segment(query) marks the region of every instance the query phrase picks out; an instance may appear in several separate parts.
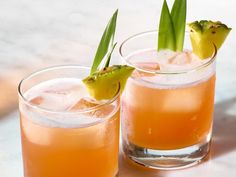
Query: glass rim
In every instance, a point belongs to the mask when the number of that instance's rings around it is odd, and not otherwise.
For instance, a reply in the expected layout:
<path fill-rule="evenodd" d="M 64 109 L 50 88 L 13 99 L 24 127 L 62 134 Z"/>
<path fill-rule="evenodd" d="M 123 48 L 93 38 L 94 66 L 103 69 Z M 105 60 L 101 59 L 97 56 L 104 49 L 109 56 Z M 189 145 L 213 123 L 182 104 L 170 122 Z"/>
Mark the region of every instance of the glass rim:
<path fill-rule="evenodd" d="M 107 100 L 103 103 L 86 109 L 74 111 L 73 112 L 61 111 L 56 111 L 41 107 L 36 104 L 32 103 L 25 97 L 23 92 L 22 91 L 22 85 L 27 81 L 37 75 L 50 71 L 64 69 L 71 69 L 69 68 L 76 69 L 82 69 L 89 70 L 90 68 L 90 67 L 78 65 L 55 65 L 57 66 L 52 66 L 37 70 L 27 75 L 19 82 L 18 87 L 18 95 L 23 102 L 25 104 L 28 106 L 41 112 L 52 114 L 58 114 L 69 115 L 82 114 L 89 113 L 98 110 L 107 105 L 109 105 L 116 101 L 119 98 L 120 94 L 120 87 L 116 94 L 113 98 Z M 115 108 L 109 115 L 114 113 L 116 110 Z"/>
<path fill-rule="evenodd" d="M 214 52 L 210 58 L 209 56 L 209 61 L 206 62 L 198 66 L 194 67 L 190 69 L 181 70 L 173 71 L 156 71 L 145 69 L 144 69 L 133 64 L 132 63 L 132 62 L 127 61 L 127 59 L 130 55 L 131 54 L 125 55 L 124 56 L 123 49 L 126 43 L 133 40 L 146 35 L 153 34 L 155 34 L 159 31 L 157 30 L 148 30 L 150 31 L 146 31 L 138 33 L 137 33 L 125 39 L 121 44 L 119 48 L 119 54 L 123 61 L 128 65 L 132 67 L 133 67 L 139 71 L 150 74 L 155 74 L 168 75 L 185 74 L 198 71 L 208 66 L 213 63 L 216 59 L 217 53 L 217 48 L 215 44 L 213 42 L 212 44 L 214 47 Z M 185 35 L 190 33 L 186 31 L 185 34 Z M 141 50 L 144 51 L 146 50 Z"/>

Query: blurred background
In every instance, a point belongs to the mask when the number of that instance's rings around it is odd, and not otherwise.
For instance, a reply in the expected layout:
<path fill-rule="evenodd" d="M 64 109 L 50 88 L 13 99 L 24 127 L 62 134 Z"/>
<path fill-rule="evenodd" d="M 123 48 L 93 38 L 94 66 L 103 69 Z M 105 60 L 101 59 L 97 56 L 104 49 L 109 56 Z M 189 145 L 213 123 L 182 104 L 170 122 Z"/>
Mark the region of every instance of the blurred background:
<path fill-rule="evenodd" d="M 119 7 L 118 25 L 116 38 L 119 43 L 128 37 L 136 33 L 152 29 L 157 29 L 159 21 L 160 12 L 163 0 L 53 0 L 0 0 L 0 177 L 23 177 L 22 170 L 20 139 L 17 105 L 17 85 L 21 79 L 33 71 L 49 66 L 65 64 L 78 64 L 90 66 L 96 49 L 106 24 L 114 11 Z M 204 19 L 219 20 L 229 25 L 233 29 L 226 42 L 219 53 L 218 58 L 217 72 L 218 74 L 216 96 L 216 118 L 214 130 L 215 141 L 212 154 L 217 157 L 223 154 L 227 154 L 236 150 L 236 145 L 235 141 L 236 135 L 236 80 L 235 76 L 236 70 L 236 25 L 235 14 L 236 0 L 221 1 L 209 0 L 189 0 L 188 5 L 187 22 Z M 133 177 L 133 172 L 129 170 L 124 164 L 121 168 L 120 176 Z M 216 177 L 225 171 L 225 167 L 220 167 L 214 172 Z M 119 62 L 117 49 L 111 62 Z M 154 173 L 139 173 L 143 176 L 154 176 Z M 233 157 L 235 157 L 234 165 L 236 165 L 236 153 L 234 152 Z M 169 5 L 173 4 L 173 0 L 168 0 Z M 222 159 L 218 158 L 226 163 L 225 157 Z M 181 175 L 177 171 L 174 176 Z"/>

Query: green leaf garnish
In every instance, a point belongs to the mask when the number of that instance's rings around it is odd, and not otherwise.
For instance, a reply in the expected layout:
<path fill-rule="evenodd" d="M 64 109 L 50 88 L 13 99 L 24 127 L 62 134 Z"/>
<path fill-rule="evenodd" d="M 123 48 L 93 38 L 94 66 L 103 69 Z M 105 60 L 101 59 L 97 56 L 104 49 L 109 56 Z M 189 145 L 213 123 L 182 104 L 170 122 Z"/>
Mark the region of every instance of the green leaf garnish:
<path fill-rule="evenodd" d="M 185 33 L 186 19 L 186 0 L 175 0 L 174 4 L 171 11 L 171 15 L 174 28 L 176 40 L 176 49 L 177 51 L 181 51 L 183 50 L 184 40 Z"/>
<path fill-rule="evenodd" d="M 175 33 L 172 20 L 168 6 L 166 0 L 164 0 L 164 2 L 162 8 L 160 20 L 159 26 L 158 41 L 158 51 L 160 51 L 162 49 L 169 49 L 175 51 L 176 49 L 176 44 Z"/>
<path fill-rule="evenodd" d="M 116 42 L 111 49 L 110 52 L 108 52 L 107 60 L 105 66 L 106 67 L 104 68 L 109 67 L 111 56 L 117 44 L 117 42 Z"/>
<path fill-rule="evenodd" d="M 110 56 L 109 58 L 110 55 L 107 55 L 108 51 L 113 51 L 114 45 L 114 39 L 116 27 L 117 15 L 118 15 L 118 11 L 117 9 L 108 23 L 106 27 L 102 37 L 99 44 L 95 57 L 93 61 L 93 64 L 91 68 L 90 74 L 92 74 L 97 71 L 98 68 L 100 64 L 103 60 L 106 60 L 109 65 Z M 103 58 L 106 57 L 108 58 Z"/>
<path fill-rule="evenodd" d="M 162 49 L 169 49 L 175 51 L 182 51 L 183 49 L 185 31 L 186 19 L 186 0 L 175 0 L 174 4 L 170 13 L 166 0 L 164 0 L 164 1 L 161 14 L 159 26 L 158 43 L 158 52 Z"/>

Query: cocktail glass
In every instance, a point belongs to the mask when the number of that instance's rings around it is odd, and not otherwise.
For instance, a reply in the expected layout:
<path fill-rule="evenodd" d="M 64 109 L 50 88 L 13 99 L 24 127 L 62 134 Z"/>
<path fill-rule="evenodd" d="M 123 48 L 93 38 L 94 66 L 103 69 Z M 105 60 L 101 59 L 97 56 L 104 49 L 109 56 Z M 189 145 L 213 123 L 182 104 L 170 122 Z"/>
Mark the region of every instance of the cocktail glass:
<path fill-rule="evenodd" d="M 46 69 L 36 72 L 22 80 L 19 86 L 19 103 L 21 131 L 22 148 L 24 167 L 24 177 L 115 177 L 118 171 L 119 124 L 119 92 L 113 99 L 104 101 L 100 103 L 89 102 L 82 98 L 88 95 L 82 86 L 80 82 L 76 83 L 70 81 L 74 79 L 78 81 L 83 78 L 89 75 L 89 68 L 78 66 L 61 66 Z M 44 84 L 43 96 L 35 92 L 38 90 L 33 87 Z M 50 82 L 56 79 L 59 87 L 50 88 Z M 72 100 L 73 100 L 70 109 L 62 106 L 67 105 Z M 36 95 L 40 95 L 33 99 L 29 99 L 29 95 Z M 46 99 L 45 103 L 42 108 L 41 104 Z M 78 96 L 78 103 L 74 99 Z"/>
<path fill-rule="evenodd" d="M 155 55 L 149 55 L 146 53 L 156 50 L 158 31 L 149 31 L 132 36 L 123 42 L 120 48 L 120 54 L 123 61 L 127 64 L 136 68 L 131 77 L 128 79 L 126 87 L 121 98 L 121 113 L 122 137 L 123 151 L 125 156 L 137 163 L 147 167 L 159 169 L 177 169 L 190 166 L 197 163 L 206 156 L 209 151 L 212 132 L 213 113 L 214 107 L 215 79 L 215 60 L 217 52 L 216 48 L 211 58 L 204 61 L 199 65 L 190 68 L 185 57 L 193 57 L 191 51 L 186 51 L 179 54 L 183 59 L 179 58 L 172 67 L 165 70 L 160 70 L 160 66 Z M 191 49 L 189 34 L 186 33 L 185 42 L 185 49 Z M 161 57 L 167 57 L 171 54 L 168 52 Z"/>

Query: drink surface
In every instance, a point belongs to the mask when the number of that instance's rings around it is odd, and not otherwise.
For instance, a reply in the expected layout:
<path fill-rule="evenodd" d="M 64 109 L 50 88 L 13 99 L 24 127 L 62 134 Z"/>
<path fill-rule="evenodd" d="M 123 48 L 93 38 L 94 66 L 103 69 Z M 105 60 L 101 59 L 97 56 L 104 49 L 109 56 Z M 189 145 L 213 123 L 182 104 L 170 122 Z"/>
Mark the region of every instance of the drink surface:
<path fill-rule="evenodd" d="M 155 49 L 146 49 L 148 50 L 138 51 L 133 53 L 127 57 L 127 62 L 132 64 L 138 69 L 133 73 L 132 78 L 136 78 L 133 80 L 139 80 L 140 83 L 147 85 L 150 87 L 157 87 L 159 88 L 164 87 L 168 88 L 181 87 L 185 87 L 185 85 L 193 85 L 197 82 L 202 82 L 202 80 L 206 79 L 215 72 L 213 67 L 201 67 L 208 64 L 211 60 L 210 58 L 203 60 L 199 59 L 195 54 L 188 50 L 181 52 L 175 52 L 168 50 L 163 50 L 157 53 Z M 159 74 L 163 72 L 165 74 Z"/>
<path fill-rule="evenodd" d="M 37 105 L 37 109 L 20 103 L 21 119 L 21 130 L 24 167 L 25 176 L 30 177 L 53 177 L 51 176 L 63 177 L 67 176 L 74 177 L 80 176 L 87 177 L 114 177 L 118 170 L 118 157 L 119 135 L 119 116 L 118 107 L 113 103 L 98 107 L 104 102 L 97 102 L 90 97 L 82 84 L 81 80 L 73 78 L 66 78 L 62 79 L 55 79 L 38 84 L 27 91 L 24 96 L 32 103 Z M 42 108 L 49 111 L 43 112 Z M 95 110 L 84 112 L 90 109 Z M 93 109 L 97 106 L 98 109 Z"/>
<path fill-rule="evenodd" d="M 127 59 L 141 70 L 136 70 L 127 82 L 126 88 L 123 94 L 121 103 L 122 107 L 121 111 L 123 136 L 125 140 L 140 147 L 162 150 L 170 150 L 179 149 L 197 144 L 206 140 L 211 132 L 212 124 L 212 118 L 214 103 L 215 71 L 212 65 L 194 72 L 186 72 L 183 74 L 159 74 L 152 71 L 163 72 L 174 72 L 190 70 L 201 66 L 210 60 L 200 60 L 195 55 L 188 51 L 181 53 L 176 53 L 168 51 L 164 51 L 160 53 L 152 50 L 147 50 L 132 55 Z M 153 72 L 146 73 L 147 70 Z"/>

